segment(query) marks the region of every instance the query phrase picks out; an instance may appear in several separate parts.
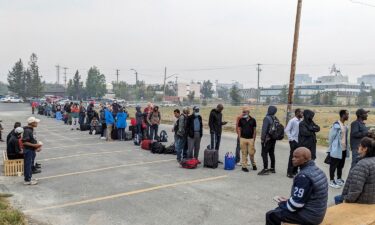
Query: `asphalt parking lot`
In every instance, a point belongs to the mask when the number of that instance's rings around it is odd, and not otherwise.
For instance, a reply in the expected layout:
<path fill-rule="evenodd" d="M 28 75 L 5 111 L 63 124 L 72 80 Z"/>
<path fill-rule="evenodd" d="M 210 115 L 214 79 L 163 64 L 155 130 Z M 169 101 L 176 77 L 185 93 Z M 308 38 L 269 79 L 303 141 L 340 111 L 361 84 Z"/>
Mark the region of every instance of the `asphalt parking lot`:
<path fill-rule="evenodd" d="M 44 143 L 43 150 L 37 156 L 37 161 L 42 164 L 42 173 L 35 175 L 39 180 L 39 184 L 35 186 L 23 186 L 23 177 L 1 177 L 0 181 L 15 195 L 11 199 L 14 206 L 20 209 L 36 224 L 70 225 L 95 224 L 169 225 L 202 224 L 218 225 L 253 224 L 264 224 L 265 212 L 277 206 L 271 199 L 277 195 L 289 196 L 292 180 L 286 177 L 286 168 L 289 151 L 289 145 L 285 142 L 278 143 L 276 149 L 276 174 L 259 177 L 254 170 L 244 174 L 238 166 L 234 171 L 225 171 L 222 164 L 217 169 L 199 168 L 192 170 L 179 168 L 174 155 L 155 155 L 136 146 L 131 142 L 123 142 L 117 141 L 109 143 L 99 139 L 99 135 L 89 135 L 88 132 L 74 131 L 59 121 L 39 115 L 41 122 L 36 130 L 36 138 Z M 5 129 L 3 134 L 4 138 L 13 126 L 14 122 L 19 121 L 24 125 L 27 117 L 32 116 L 27 104 L 0 104 L 0 118 Z M 223 159 L 225 152 L 234 151 L 236 142 L 234 134 L 224 134 L 219 157 Z M 317 162 L 328 174 L 328 166 L 322 164 L 325 155 L 323 147 L 319 153 Z M 257 146 L 256 160 L 259 170 L 262 166 L 259 142 Z M 341 192 L 339 190 L 329 190 L 329 204 L 333 204 L 333 197 Z M 207 146 L 209 139 L 206 131 L 202 142 L 201 161 L 203 161 L 203 146 Z M 173 141 L 169 126 L 163 126 L 169 133 L 169 141 Z M 344 173 L 346 178 L 349 162 L 348 160 Z M 1 150 L 5 149 L 5 144 L 1 144 Z"/>

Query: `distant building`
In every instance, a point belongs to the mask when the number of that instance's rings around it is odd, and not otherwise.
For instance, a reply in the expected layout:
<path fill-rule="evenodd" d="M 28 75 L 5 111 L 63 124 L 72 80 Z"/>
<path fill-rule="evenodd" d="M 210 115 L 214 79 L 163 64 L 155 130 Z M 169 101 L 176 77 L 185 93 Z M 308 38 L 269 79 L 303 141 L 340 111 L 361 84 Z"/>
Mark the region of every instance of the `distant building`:
<path fill-rule="evenodd" d="M 312 83 L 312 76 L 311 78 L 309 74 L 296 74 L 295 77 L 295 84 L 297 85 L 304 84 L 308 84 Z"/>
<path fill-rule="evenodd" d="M 281 85 L 272 85 L 271 87 L 267 88 L 261 88 L 260 91 L 260 101 L 261 103 L 265 103 L 269 100 L 271 102 L 277 102 L 279 101 L 279 97 L 281 93 L 283 88 L 285 88 Z"/>
<path fill-rule="evenodd" d="M 177 86 L 177 95 L 180 99 L 182 102 L 183 98 L 187 98 L 189 94 L 190 94 L 193 92 L 195 93 L 194 96 L 195 99 L 199 99 L 201 97 L 201 93 L 200 88 L 201 90 L 201 84 L 195 83 L 189 83 L 191 84 L 185 83 L 178 83 Z"/>
<path fill-rule="evenodd" d="M 375 74 L 367 74 L 369 75 L 364 75 L 357 79 L 357 83 L 360 84 L 363 82 L 364 84 L 371 85 L 372 89 L 375 89 Z"/>
<path fill-rule="evenodd" d="M 333 76 L 329 75 L 327 76 L 323 76 L 319 77 L 316 81 L 316 83 L 348 83 L 349 81 L 348 82 L 348 78 L 349 77 L 340 75 L 336 76 Z"/>
<path fill-rule="evenodd" d="M 257 99 L 257 94 L 258 92 L 256 88 L 249 88 L 245 89 L 240 89 L 239 92 L 240 96 L 245 100 L 253 99 Z"/>
<path fill-rule="evenodd" d="M 220 97 L 218 92 L 221 90 L 229 90 L 234 86 L 235 86 L 239 89 L 244 89 L 244 85 L 238 82 L 228 83 L 219 83 L 218 80 L 216 80 L 213 85 L 213 87 L 212 89 L 214 92 L 213 96 L 216 97 Z"/>

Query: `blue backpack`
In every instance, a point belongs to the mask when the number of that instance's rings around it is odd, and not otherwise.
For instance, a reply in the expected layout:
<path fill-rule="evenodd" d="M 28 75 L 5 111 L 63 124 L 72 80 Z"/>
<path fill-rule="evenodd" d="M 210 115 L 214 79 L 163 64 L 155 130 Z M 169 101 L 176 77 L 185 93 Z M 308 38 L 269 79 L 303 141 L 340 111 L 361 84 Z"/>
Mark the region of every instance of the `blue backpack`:
<path fill-rule="evenodd" d="M 227 170 L 233 170 L 235 169 L 236 161 L 235 157 L 232 152 L 228 152 L 225 154 L 224 163 L 224 169 Z"/>

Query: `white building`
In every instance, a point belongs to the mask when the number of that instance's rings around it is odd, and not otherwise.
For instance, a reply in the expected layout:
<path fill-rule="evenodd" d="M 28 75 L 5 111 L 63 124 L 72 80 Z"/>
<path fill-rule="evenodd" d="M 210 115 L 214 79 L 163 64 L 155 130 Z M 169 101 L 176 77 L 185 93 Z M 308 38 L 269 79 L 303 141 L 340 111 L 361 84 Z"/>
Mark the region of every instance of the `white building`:
<path fill-rule="evenodd" d="M 194 92 L 194 97 L 195 99 L 199 99 L 201 96 L 201 84 L 195 83 L 178 83 L 177 86 L 177 95 L 180 99 L 182 102 L 183 98 L 187 98 L 190 93 Z"/>
<path fill-rule="evenodd" d="M 297 85 L 304 84 L 308 84 L 312 83 L 312 77 L 308 74 L 296 74 L 295 77 L 295 84 Z"/>
<path fill-rule="evenodd" d="M 375 89 L 375 74 L 367 74 L 369 75 L 364 75 L 361 77 L 357 79 L 357 83 L 360 84 L 363 82 L 364 83 L 368 85 L 371 85 L 372 89 Z"/>

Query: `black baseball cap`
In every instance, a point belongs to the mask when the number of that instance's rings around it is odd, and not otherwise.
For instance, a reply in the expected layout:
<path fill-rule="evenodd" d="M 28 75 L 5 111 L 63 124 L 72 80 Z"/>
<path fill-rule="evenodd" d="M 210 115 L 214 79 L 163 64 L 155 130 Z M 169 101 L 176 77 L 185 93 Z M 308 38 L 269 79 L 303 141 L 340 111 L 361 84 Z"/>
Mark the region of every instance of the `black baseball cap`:
<path fill-rule="evenodd" d="M 370 112 L 369 110 L 366 110 L 362 108 L 361 108 L 357 110 L 356 113 L 357 116 L 361 116 Z"/>

